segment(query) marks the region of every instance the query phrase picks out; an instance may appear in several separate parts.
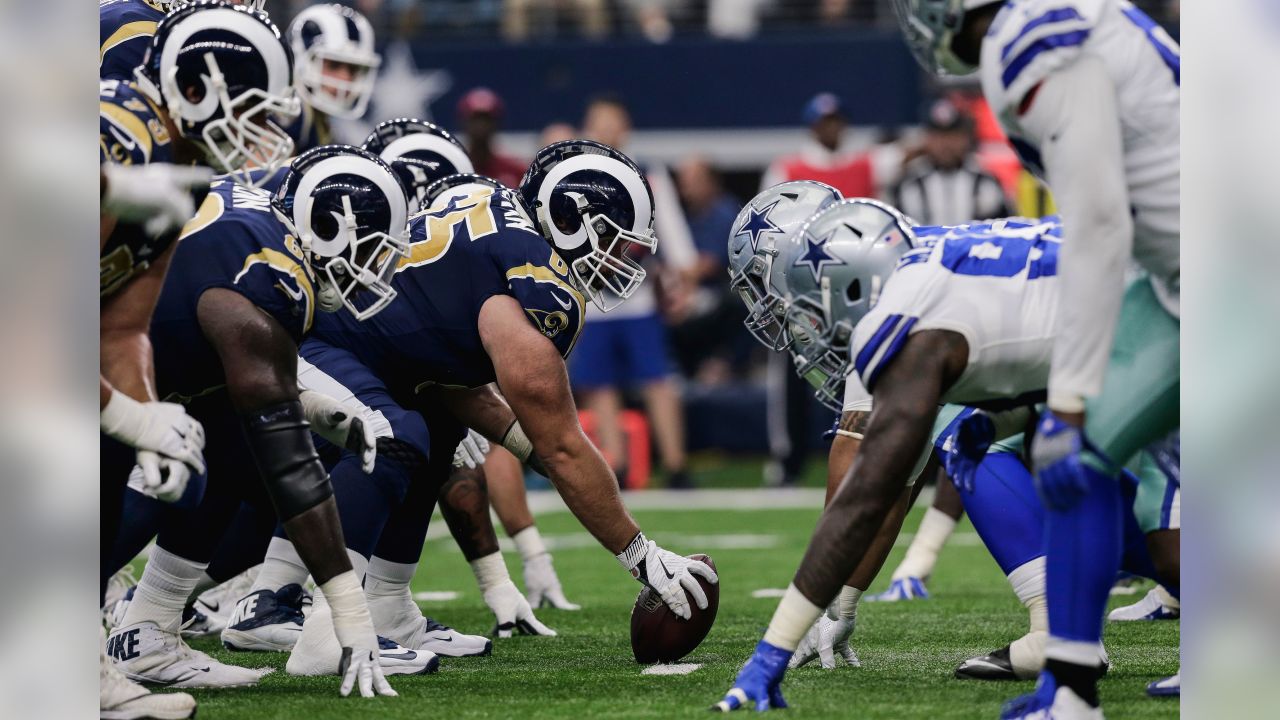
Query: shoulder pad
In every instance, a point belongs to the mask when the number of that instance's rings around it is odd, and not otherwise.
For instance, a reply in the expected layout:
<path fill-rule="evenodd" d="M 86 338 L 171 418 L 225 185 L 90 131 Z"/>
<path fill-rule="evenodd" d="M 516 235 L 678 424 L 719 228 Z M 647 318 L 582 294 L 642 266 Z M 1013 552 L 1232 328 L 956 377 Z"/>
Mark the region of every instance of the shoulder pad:
<path fill-rule="evenodd" d="M 1026 0 L 1022 2 L 1007 3 L 994 20 L 983 43 L 981 64 L 984 86 L 999 90 L 1001 100 L 997 112 L 1018 104 L 1027 93 L 1051 73 L 1068 65 L 1078 57 L 1096 24 L 1105 4 L 1115 0 Z"/>

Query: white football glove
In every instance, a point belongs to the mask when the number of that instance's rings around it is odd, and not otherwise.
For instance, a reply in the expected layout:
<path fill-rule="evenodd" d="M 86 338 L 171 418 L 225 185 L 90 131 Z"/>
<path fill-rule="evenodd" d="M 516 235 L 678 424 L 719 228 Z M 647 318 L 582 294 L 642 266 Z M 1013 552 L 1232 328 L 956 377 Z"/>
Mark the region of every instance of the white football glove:
<path fill-rule="evenodd" d="M 483 593 L 483 599 L 493 612 L 496 618 L 496 633 L 498 638 L 510 638 L 514 631 L 524 635 L 557 636 L 556 631 L 544 625 L 536 618 L 528 601 L 510 580 L 496 585 Z"/>
<path fill-rule="evenodd" d="M 854 629 L 856 618 L 838 618 L 834 620 L 827 614 L 822 614 L 799 644 L 788 665 L 789 668 L 799 668 L 818 658 L 823 669 L 835 669 L 837 653 L 850 667 L 860 667 L 860 661 L 848 643 Z"/>
<path fill-rule="evenodd" d="M 580 605 L 568 601 L 564 594 L 553 565 L 550 553 L 542 553 L 524 561 L 523 566 L 523 577 L 529 603 L 535 607 L 551 607 L 557 609 L 574 611 L 582 609 Z"/>
<path fill-rule="evenodd" d="M 185 463 L 147 450 L 139 450 L 136 454 L 137 463 L 130 474 L 128 482 L 129 487 L 143 494 L 167 503 L 173 503 L 182 498 L 191 477 L 191 468 Z"/>
<path fill-rule="evenodd" d="M 467 435 L 456 448 L 453 458 L 453 466 L 458 468 L 465 467 L 472 469 L 484 464 L 486 456 L 490 449 L 490 445 L 487 439 L 475 431 L 469 429 Z"/>
<path fill-rule="evenodd" d="M 147 234 L 153 237 L 181 228 L 196 213 L 191 191 L 202 186 L 208 186 L 213 175 L 209 168 L 157 163 L 127 166 L 108 163 L 101 166 L 107 185 L 101 204 L 103 211 L 121 220 L 142 223 Z"/>
<path fill-rule="evenodd" d="M 299 399 L 303 406 L 304 416 L 311 426 L 311 430 L 332 444 L 351 451 L 361 459 L 361 467 L 365 474 L 373 473 L 376 462 L 376 437 L 370 424 L 363 421 L 358 410 L 353 410 L 334 398 L 314 390 L 304 389 L 299 393 Z"/>
<path fill-rule="evenodd" d="M 348 696 L 357 683 L 361 697 L 370 698 L 379 695 L 393 697 L 399 695 L 386 680 L 380 664 L 377 651 L 365 649 L 355 650 L 349 647 L 344 647 L 339 666 L 339 674 L 343 677 L 339 693 L 344 697 Z"/>
<path fill-rule="evenodd" d="M 163 402 L 138 402 L 116 389 L 100 414 L 100 427 L 105 434 L 132 447 L 184 463 L 197 473 L 205 473 L 205 463 L 202 453 L 205 443 L 203 428 L 199 422 L 190 416 L 182 405 Z"/>
<path fill-rule="evenodd" d="M 625 568 L 640 582 L 654 589 L 673 612 L 679 617 L 687 620 L 692 616 L 687 596 L 692 595 L 699 609 L 706 609 L 708 605 L 707 597 L 694 575 L 699 576 L 714 584 L 718 582 L 718 575 L 707 564 L 664 550 L 648 539 L 641 532 L 635 537 L 624 551 L 616 556 Z"/>

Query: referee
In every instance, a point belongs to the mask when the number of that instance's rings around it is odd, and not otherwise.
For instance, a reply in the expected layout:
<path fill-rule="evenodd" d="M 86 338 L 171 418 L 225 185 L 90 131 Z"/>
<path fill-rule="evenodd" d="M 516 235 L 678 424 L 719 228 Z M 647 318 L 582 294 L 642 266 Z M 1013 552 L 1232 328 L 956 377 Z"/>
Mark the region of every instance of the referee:
<path fill-rule="evenodd" d="M 998 180 L 980 167 L 974 154 L 973 119 L 949 99 L 940 99 L 929 106 L 926 116 L 922 153 L 906 164 L 902 180 L 891 189 L 891 203 L 913 220 L 923 225 L 954 225 L 1011 215 L 1006 197 Z"/>

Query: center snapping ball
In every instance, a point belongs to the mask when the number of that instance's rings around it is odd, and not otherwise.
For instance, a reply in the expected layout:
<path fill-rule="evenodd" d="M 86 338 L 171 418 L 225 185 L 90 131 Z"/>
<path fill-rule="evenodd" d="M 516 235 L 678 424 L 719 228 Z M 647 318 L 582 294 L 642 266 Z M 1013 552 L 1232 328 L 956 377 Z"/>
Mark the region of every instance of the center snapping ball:
<path fill-rule="evenodd" d="M 707 636 L 716 618 L 720 587 L 694 575 L 707 597 L 708 605 L 705 610 L 699 609 L 693 597 L 689 597 L 691 616 L 689 620 L 683 620 L 671 612 L 658 593 L 646 585 L 639 595 L 631 613 L 631 642 L 635 660 L 643 665 L 659 662 L 676 662 L 691 653 Z M 704 562 L 714 570 L 715 565 L 711 558 L 703 554 L 696 554 L 688 557 Z"/>

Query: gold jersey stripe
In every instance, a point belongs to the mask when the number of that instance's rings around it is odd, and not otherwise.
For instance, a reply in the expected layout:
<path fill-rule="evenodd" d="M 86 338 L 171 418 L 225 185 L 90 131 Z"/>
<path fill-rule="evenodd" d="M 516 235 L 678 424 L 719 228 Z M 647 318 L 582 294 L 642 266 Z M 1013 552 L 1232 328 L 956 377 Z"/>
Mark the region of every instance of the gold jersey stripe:
<path fill-rule="evenodd" d="M 100 46 L 100 67 L 106 54 L 110 49 L 123 42 L 141 36 L 151 36 L 155 34 L 157 23 L 153 21 L 134 21 L 121 26 Z"/>
<path fill-rule="evenodd" d="M 104 116 L 118 127 L 126 132 L 141 146 L 148 161 L 151 155 L 153 143 L 151 134 L 143 120 L 132 113 L 114 104 L 100 101 L 100 114 Z"/>
<path fill-rule="evenodd" d="M 314 290 L 310 279 L 297 259 L 283 252 L 269 248 L 263 248 L 262 250 L 246 257 L 242 270 L 233 278 L 233 283 L 237 283 L 249 270 L 253 266 L 260 263 L 265 264 L 274 269 L 292 275 L 297 282 L 300 290 L 306 297 L 306 313 L 303 332 L 309 332 L 313 323 L 315 306 Z M 284 292 L 288 292 L 288 288 L 282 287 Z"/>

